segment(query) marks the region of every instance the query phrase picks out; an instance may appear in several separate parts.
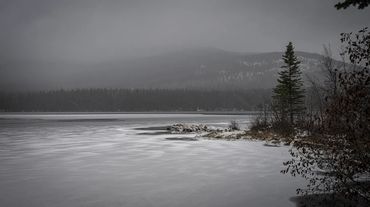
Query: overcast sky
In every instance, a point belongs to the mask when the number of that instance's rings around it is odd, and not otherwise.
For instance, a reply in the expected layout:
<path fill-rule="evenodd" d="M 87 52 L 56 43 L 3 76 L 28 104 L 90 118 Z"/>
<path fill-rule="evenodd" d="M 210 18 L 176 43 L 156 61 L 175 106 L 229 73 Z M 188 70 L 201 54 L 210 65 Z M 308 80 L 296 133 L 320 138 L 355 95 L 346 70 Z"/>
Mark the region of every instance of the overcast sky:
<path fill-rule="evenodd" d="M 232 51 L 251 52 L 260 52 L 279 51 L 283 50 L 288 41 L 293 41 L 297 50 L 321 53 L 322 45 L 330 43 L 335 53 L 338 47 L 339 32 L 355 31 L 365 26 L 369 26 L 370 18 L 370 9 L 361 10 L 351 9 L 337 11 L 333 5 L 338 1 L 332 0 L 194 0 L 64 0 L 0 0 L 0 58 L 6 60 L 69 61 L 85 62 L 104 61 L 113 59 L 151 55 L 176 49 L 196 47 L 214 47 Z"/>

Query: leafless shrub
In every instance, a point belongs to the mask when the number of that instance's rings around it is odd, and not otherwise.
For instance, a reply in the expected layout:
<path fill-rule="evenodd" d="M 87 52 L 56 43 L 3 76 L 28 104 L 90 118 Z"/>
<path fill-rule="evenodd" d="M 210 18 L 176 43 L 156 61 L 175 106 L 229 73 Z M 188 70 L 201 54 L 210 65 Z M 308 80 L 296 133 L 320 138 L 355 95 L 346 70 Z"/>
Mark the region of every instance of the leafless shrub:
<path fill-rule="evenodd" d="M 240 130 L 240 127 L 238 123 L 234 120 L 232 120 L 231 122 L 230 120 L 229 129 L 232 130 Z"/>
<path fill-rule="evenodd" d="M 250 130 L 255 131 L 266 130 L 270 128 L 271 128 L 271 107 L 269 104 L 263 103 L 265 104 L 260 105 L 259 109 L 259 113 L 254 119 L 251 125 Z"/>

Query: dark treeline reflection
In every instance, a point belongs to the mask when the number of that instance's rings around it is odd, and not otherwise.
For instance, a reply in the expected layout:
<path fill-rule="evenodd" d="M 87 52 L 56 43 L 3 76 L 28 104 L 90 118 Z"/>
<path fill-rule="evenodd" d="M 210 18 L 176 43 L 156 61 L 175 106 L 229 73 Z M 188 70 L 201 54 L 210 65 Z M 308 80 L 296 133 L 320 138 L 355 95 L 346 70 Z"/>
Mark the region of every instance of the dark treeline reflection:
<path fill-rule="evenodd" d="M 197 110 L 214 111 L 237 110 L 256 110 L 270 97 L 271 91 L 266 89 L 250 90 L 220 91 L 210 91 L 178 89 L 174 90 L 160 89 L 75 89 L 73 90 L 61 90 L 33 92 L 15 92 L 11 93 L 5 92 L 0 92 L 0 111 L 7 112 L 87 112 L 112 111 L 112 112 L 125 111 L 193 111 Z"/>

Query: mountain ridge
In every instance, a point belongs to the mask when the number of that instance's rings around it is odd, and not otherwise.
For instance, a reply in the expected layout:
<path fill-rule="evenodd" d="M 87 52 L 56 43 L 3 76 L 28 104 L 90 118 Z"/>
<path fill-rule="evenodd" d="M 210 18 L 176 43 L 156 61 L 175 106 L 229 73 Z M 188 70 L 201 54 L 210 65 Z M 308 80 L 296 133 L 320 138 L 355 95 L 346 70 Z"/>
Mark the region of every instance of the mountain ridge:
<path fill-rule="evenodd" d="M 0 67 L 0 90 L 6 91 L 11 90 L 53 90 L 63 88 L 67 89 L 78 88 L 154 88 L 177 89 L 181 88 L 196 89 L 207 89 L 224 90 L 235 89 L 272 88 L 276 83 L 277 74 L 282 64 L 282 52 L 252 53 L 233 52 L 212 48 L 194 48 L 174 51 L 158 55 L 127 60 L 109 61 L 96 64 L 57 63 L 49 62 L 38 63 L 34 62 L 23 63 L 19 62 L 4 64 Z M 297 51 L 296 53 L 302 62 L 301 67 L 304 75 L 316 76 L 321 74 L 320 64 L 323 57 L 319 54 Z"/>

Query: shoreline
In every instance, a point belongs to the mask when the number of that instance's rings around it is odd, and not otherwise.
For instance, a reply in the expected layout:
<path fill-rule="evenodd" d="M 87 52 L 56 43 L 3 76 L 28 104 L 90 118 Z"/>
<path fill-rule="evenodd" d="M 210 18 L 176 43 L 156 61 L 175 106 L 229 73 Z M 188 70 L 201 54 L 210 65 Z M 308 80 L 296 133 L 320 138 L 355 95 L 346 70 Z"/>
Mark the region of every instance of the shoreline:
<path fill-rule="evenodd" d="M 114 112 L 0 112 L 0 115 L 24 114 L 26 115 L 30 114 L 31 115 L 47 115 L 49 114 L 56 115 L 60 114 L 65 115 L 72 114 L 70 115 L 81 114 L 191 114 L 212 115 L 255 115 L 259 114 L 259 111 L 146 111 L 126 112 L 116 112 L 112 111 Z"/>
<path fill-rule="evenodd" d="M 141 130 L 152 131 L 144 133 L 149 135 L 151 134 L 155 135 L 157 134 L 180 135 L 186 135 L 193 134 L 197 138 L 212 140 L 224 140 L 228 141 L 245 140 L 249 140 L 265 142 L 264 145 L 268 147 L 287 146 L 291 145 L 295 140 L 291 137 L 284 137 L 277 134 L 271 132 L 253 131 L 249 129 L 232 129 L 229 127 L 218 128 L 201 124 L 188 124 L 179 123 L 167 126 L 146 127 L 136 128 L 136 130 Z"/>

